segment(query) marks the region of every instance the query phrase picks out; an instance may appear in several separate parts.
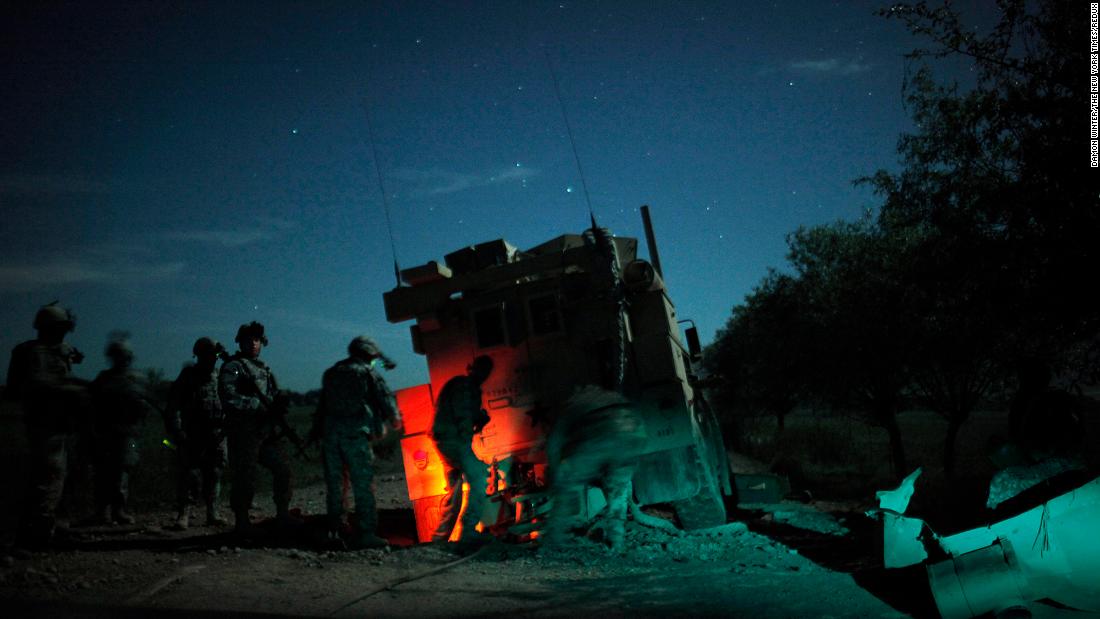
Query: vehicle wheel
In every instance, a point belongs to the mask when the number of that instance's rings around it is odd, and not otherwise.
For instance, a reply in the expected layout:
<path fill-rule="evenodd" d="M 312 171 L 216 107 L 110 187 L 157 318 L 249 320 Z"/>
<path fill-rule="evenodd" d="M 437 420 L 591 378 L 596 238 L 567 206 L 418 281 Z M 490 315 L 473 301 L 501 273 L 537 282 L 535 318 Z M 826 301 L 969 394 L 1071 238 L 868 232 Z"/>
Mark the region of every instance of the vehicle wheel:
<path fill-rule="evenodd" d="M 684 530 L 691 530 L 707 528 L 723 525 L 728 521 L 723 497 L 713 470 L 708 464 L 708 458 L 700 454 L 699 445 L 693 451 L 696 456 L 696 468 L 700 473 L 700 491 L 692 498 L 672 502 L 681 526 Z"/>
<path fill-rule="evenodd" d="M 730 465 L 728 455 L 725 447 L 720 424 L 714 412 L 704 400 L 700 400 L 702 407 L 701 412 L 704 420 L 701 426 L 708 449 L 708 462 L 714 474 L 717 486 L 722 495 L 729 495 L 733 493 Z"/>

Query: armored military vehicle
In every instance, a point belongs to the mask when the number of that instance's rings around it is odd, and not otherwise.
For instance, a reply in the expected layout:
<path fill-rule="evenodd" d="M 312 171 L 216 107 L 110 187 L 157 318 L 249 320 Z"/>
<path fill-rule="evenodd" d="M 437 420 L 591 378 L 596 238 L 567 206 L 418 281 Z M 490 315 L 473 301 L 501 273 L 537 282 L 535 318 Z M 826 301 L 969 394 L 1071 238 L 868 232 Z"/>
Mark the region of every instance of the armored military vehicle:
<path fill-rule="evenodd" d="M 420 540 L 427 540 L 438 521 L 444 481 L 441 463 L 428 434 L 434 409 L 434 398 L 448 379 L 465 372 L 468 363 L 478 355 L 490 355 L 495 369 L 483 387 L 485 407 L 492 420 L 474 440 L 474 453 L 492 469 L 485 488 L 476 488 L 502 498 L 538 491 L 545 478 L 544 438 L 553 423 L 555 407 L 583 385 L 597 385 L 625 393 L 643 413 L 650 438 L 633 481 L 638 504 L 672 504 L 682 527 L 692 529 L 724 524 L 726 517 L 723 495 L 731 492 L 728 462 L 719 427 L 694 381 L 691 364 L 699 358 L 699 338 L 693 325 L 681 338 L 681 324 L 662 277 L 647 206 L 642 208 L 650 260 L 639 259 L 637 239 L 614 236 L 594 224 L 582 234 L 565 234 L 523 251 L 503 240 L 488 241 L 447 254 L 443 265 L 435 261 L 401 271 L 402 284 L 383 295 L 387 319 L 394 323 L 416 321 L 410 327 L 413 350 L 426 356 L 431 383 L 402 390 L 396 396 L 406 424 L 402 447 L 410 498 L 414 505 Z M 505 518 L 522 518 L 522 501 L 511 513 L 503 500 L 491 505 L 504 508 Z M 591 513 L 601 508 L 599 492 L 592 491 Z M 495 524 L 499 512 L 484 516 L 483 525 Z"/>

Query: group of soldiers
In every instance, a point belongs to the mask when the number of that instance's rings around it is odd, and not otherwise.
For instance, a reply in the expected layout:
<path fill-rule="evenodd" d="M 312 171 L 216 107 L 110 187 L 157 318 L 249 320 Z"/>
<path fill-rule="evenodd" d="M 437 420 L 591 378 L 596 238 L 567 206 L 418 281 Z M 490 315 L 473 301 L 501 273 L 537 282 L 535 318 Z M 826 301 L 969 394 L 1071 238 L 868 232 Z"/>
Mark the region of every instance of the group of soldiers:
<path fill-rule="evenodd" d="M 31 474 L 20 522 L 19 541 L 30 548 L 47 545 L 54 532 L 56 510 L 61 498 L 69 463 L 78 435 L 97 446 L 93 453 L 84 452 L 95 467 L 94 489 L 95 511 L 88 521 L 134 523 L 134 518 L 126 510 L 130 472 L 136 463 L 138 430 L 151 405 L 143 393 L 140 376 L 132 369 L 133 353 L 124 333 L 113 334 L 105 351 L 112 365 L 90 382 L 73 378 L 71 366 L 83 361 L 83 354 L 63 340 L 75 325 L 75 316 L 64 308 L 52 304 L 40 308 L 33 323 L 39 337 L 14 347 L 4 395 L 23 402 L 27 438 L 31 456 Z"/>
<path fill-rule="evenodd" d="M 171 386 L 167 406 L 159 411 L 148 395 L 142 377 L 132 369 L 134 354 L 123 333 L 111 337 L 105 352 L 112 365 L 89 383 L 73 377 L 72 368 L 84 356 L 63 340 L 75 327 L 75 315 L 55 303 L 40 308 L 33 323 L 39 335 L 13 349 L 5 395 L 22 401 L 31 458 L 31 471 L 16 543 L 28 549 L 47 547 L 52 539 L 71 452 L 78 437 L 94 445 L 95 510 L 89 524 L 134 523 L 127 509 L 129 475 L 137 463 L 140 424 L 151 411 L 161 412 L 178 464 L 175 529 L 191 527 L 192 507 L 201 497 L 207 526 L 228 525 L 217 510 L 221 481 L 227 464 L 233 476 L 230 499 L 235 531 L 245 537 L 255 534 L 250 517 L 260 465 L 270 470 L 276 523 L 283 528 L 302 524 L 291 512 L 292 478 L 286 442 L 298 439 L 286 420 L 288 398 L 259 354 L 268 343 L 262 323 L 241 324 L 235 338 L 239 350 L 231 355 L 214 339 L 202 336 L 193 345 L 194 364 L 186 365 Z M 395 368 L 371 338 L 359 335 L 348 344 L 348 356 L 323 372 L 321 394 L 307 443 L 320 443 L 326 486 L 326 521 L 328 533 L 360 548 L 383 548 L 388 542 L 378 535 L 372 442 L 402 427 L 393 393 L 375 367 Z M 548 542 L 560 542 L 571 523 L 585 485 L 601 486 L 608 499 L 608 544 L 621 546 L 634 459 L 627 456 L 645 441 L 641 419 L 620 395 L 593 387 L 570 398 L 547 443 L 555 504 L 545 536 Z M 479 545 L 492 537 L 476 528 L 488 501 L 484 489 L 488 469 L 471 450 L 474 437 L 491 420 L 482 406 L 482 385 L 494 370 L 490 356 L 478 356 L 464 374 L 449 379 L 438 396 L 431 434 L 443 463 L 447 484 L 433 541 Z M 349 486 L 355 497 L 356 528 L 348 524 L 344 498 Z M 473 490 L 463 497 L 463 483 Z"/>
<path fill-rule="evenodd" d="M 72 366 L 81 362 L 84 356 L 64 339 L 77 323 L 72 312 L 54 303 L 40 308 L 34 319 L 37 337 L 14 347 L 4 395 L 22 403 L 30 457 L 30 473 L 15 544 L 28 550 L 48 547 L 55 534 L 58 509 L 76 442 L 93 452 L 95 509 L 85 524 L 135 523 L 127 508 L 130 473 L 137 464 L 141 422 L 152 412 L 161 412 L 168 435 L 165 444 L 176 449 L 178 466 L 175 529 L 191 527 L 192 505 L 201 497 L 207 526 L 227 525 L 217 509 L 221 482 L 227 464 L 234 476 L 230 499 L 235 531 L 245 536 L 255 533 L 250 519 L 259 465 L 272 472 L 276 523 L 285 527 L 301 523 L 289 510 L 292 494 L 291 468 L 284 439 L 294 434 L 286 419 L 288 399 L 259 353 L 268 342 L 262 323 L 240 325 L 235 340 L 240 350 L 230 356 L 221 344 L 209 337 L 198 338 L 193 347 L 195 363 L 185 366 L 170 388 L 167 406 L 161 410 L 151 400 L 143 377 L 133 369 L 134 353 L 124 334 L 114 334 L 104 351 L 111 365 L 90 382 L 73 377 Z M 357 502 L 358 529 L 350 543 L 359 547 L 382 547 L 387 542 L 377 535 L 371 442 L 402 423 L 391 391 L 373 366 L 378 359 L 388 370 L 396 367 L 369 337 L 359 335 L 348 345 L 348 357 L 324 372 L 322 397 L 314 415 L 309 441 L 321 444 L 328 494 L 327 515 L 330 532 L 346 531 L 343 495 L 345 476 L 349 478 Z"/>

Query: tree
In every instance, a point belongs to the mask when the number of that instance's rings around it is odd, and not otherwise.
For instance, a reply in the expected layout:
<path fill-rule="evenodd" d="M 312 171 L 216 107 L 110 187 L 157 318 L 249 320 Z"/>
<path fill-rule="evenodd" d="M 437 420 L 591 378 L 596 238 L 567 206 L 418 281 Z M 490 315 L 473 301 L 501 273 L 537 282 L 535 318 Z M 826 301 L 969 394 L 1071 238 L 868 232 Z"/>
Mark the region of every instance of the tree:
<path fill-rule="evenodd" d="M 799 229 L 787 239 L 790 249 L 788 259 L 796 270 L 807 293 L 807 308 L 813 336 L 807 339 L 813 361 L 805 376 L 807 393 L 836 408 L 853 409 L 887 431 L 894 472 L 899 479 L 907 473 L 907 462 L 897 417 L 902 407 L 904 392 L 910 381 L 910 354 L 913 349 L 909 292 L 899 274 L 908 249 L 905 239 L 886 236 L 869 218 L 858 222 L 839 222 L 833 225 Z"/>
<path fill-rule="evenodd" d="M 918 293 L 914 298 L 921 337 L 914 366 L 914 391 L 922 402 L 949 420 L 943 466 L 951 474 L 957 431 L 983 396 L 1023 359 L 1040 359 L 1044 364 L 1081 374 L 1082 344 L 1095 340 L 1099 323 L 1096 307 L 1087 301 L 1087 283 L 1097 262 L 1096 241 L 1100 227 L 1094 190 L 1086 184 L 1085 66 L 1085 12 L 1069 2 L 1001 0 L 999 22 L 985 36 L 966 26 L 950 2 L 933 9 L 923 2 L 884 9 L 880 14 L 903 21 L 910 31 L 932 43 L 907 55 L 914 65 L 903 87 L 917 130 L 899 139 L 902 169 L 895 173 L 880 171 L 868 180 L 884 198 L 879 224 L 888 235 L 921 237 L 911 268 Z M 969 90 L 936 82 L 929 61 L 951 55 L 971 59 L 977 83 Z"/>
<path fill-rule="evenodd" d="M 1001 381 L 1009 367 L 1004 363 L 1003 334 L 1012 321 L 1003 314 L 1005 283 L 1001 281 L 998 267 L 1001 262 L 993 245 L 980 239 L 958 239 L 933 230 L 912 244 L 904 262 L 904 279 L 908 292 L 909 314 L 913 320 L 911 325 L 912 349 L 909 356 L 911 384 L 910 390 L 915 400 L 946 419 L 948 423 L 943 455 L 944 470 L 947 475 L 953 474 L 956 439 L 959 431 L 974 410 Z"/>
<path fill-rule="evenodd" d="M 1067 360 L 1064 351 L 1097 335 L 1100 317 L 1086 290 L 1098 261 L 1096 237 L 1100 234 L 1100 210 L 1087 161 L 1087 85 L 1085 9 L 1077 4 L 1055 1 L 1000 0 L 1000 19 L 984 37 L 967 27 L 950 3 L 932 9 L 924 2 L 885 9 L 882 15 L 903 21 L 909 30 L 931 42 L 931 46 L 908 54 L 916 68 L 903 85 L 917 130 L 900 138 L 898 149 L 903 164 L 900 173 L 880 171 L 869 180 L 884 197 L 880 222 L 889 229 L 925 228 L 943 238 L 957 240 L 966 258 L 964 242 L 982 243 L 998 258 L 997 273 L 979 273 L 992 282 L 1011 283 L 1003 296 L 1003 313 L 1015 322 L 1004 327 L 1006 354 L 1017 357 L 1039 357 L 1064 370 Z M 962 93 L 957 84 L 937 84 L 929 61 L 953 55 L 972 59 L 977 85 Z"/>
<path fill-rule="evenodd" d="M 909 379 L 907 355 L 911 352 L 906 293 L 898 277 L 901 244 L 881 234 L 871 220 L 800 229 L 788 237 L 793 276 L 771 272 L 734 312 L 707 352 L 705 361 L 712 377 L 719 379 L 719 399 L 737 411 L 764 411 L 782 420 L 798 403 L 819 403 L 836 409 L 853 410 L 887 431 L 895 474 L 900 477 L 907 472 L 904 448 L 897 417 Z"/>
<path fill-rule="evenodd" d="M 793 276 L 771 276 L 739 307 L 713 346 L 713 364 L 735 381 L 733 396 L 785 408 L 777 377 L 797 372 L 787 383 L 799 385 L 790 395 L 858 409 L 889 432 L 896 474 L 907 473 L 896 415 L 908 395 L 948 419 L 943 455 L 945 471 L 953 470 L 956 435 L 975 407 L 1025 359 L 1035 359 L 1064 376 L 1100 376 L 1100 311 L 1087 291 L 1099 260 L 1100 208 L 1087 163 L 1085 12 L 1079 5 L 1055 1 L 1000 0 L 999 22 L 985 35 L 966 27 L 950 2 L 931 9 L 925 2 L 882 10 L 932 45 L 912 52 L 903 89 L 917 129 L 899 138 L 900 170 L 882 170 L 865 179 L 884 200 L 876 219 L 797 230 L 788 239 Z M 970 89 L 937 82 L 930 60 L 957 55 L 971 59 L 977 81 Z M 794 348 L 783 336 L 797 332 L 802 345 Z M 805 361 L 790 365 L 791 351 L 800 351 Z M 797 303 L 783 296 L 794 290 Z"/>
<path fill-rule="evenodd" d="M 704 355 L 704 366 L 716 387 L 715 392 L 716 401 L 723 410 L 731 411 L 738 417 L 763 413 L 775 416 L 780 433 L 784 429 L 786 417 L 800 401 L 807 358 L 806 341 L 808 325 L 803 319 L 804 311 L 799 282 L 790 276 L 771 271 L 742 304 L 734 308 L 732 315 Z"/>
<path fill-rule="evenodd" d="M 316 406 L 319 402 L 321 390 L 319 389 L 314 389 L 301 393 L 292 391 L 288 392 L 289 399 L 292 405 L 302 407 Z"/>

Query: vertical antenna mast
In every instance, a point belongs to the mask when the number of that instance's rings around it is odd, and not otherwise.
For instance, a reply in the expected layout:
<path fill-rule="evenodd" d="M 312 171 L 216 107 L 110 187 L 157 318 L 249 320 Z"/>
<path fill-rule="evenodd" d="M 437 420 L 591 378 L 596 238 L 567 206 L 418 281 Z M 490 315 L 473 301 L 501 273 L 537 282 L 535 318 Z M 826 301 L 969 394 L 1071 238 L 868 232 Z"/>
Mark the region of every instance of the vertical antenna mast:
<path fill-rule="evenodd" d="M 649 255 L 650 261 L 658 275 L 663 278 L 663 274 L 654 232 L 650 216 L 648 204 L 640 207 Z"/>
<path fill-rule="evenodd" d="M 388 197 L 385 188 L 378 155 L 371 117 L 369 99 L 365 97 L 364 102 L 365 113 L 368 131 L 368 136 L 377 177 L 379 187 L 381 191 L 387 228 L 393 261 L 393 265 L 396 282 L 396 286 L 401 287 L 401 282 L 400 271 L 397 258 L 390 212 Z"/>
<path fill-rule="evenodd" d="M 580 177 L 585 198 L 593 228 L 596 228 L 596 222 L 585 177 L 575 142 L 574 136 L 560 91 L 559 83 L 548 50 L 544 50 L 546 61 L 553 83 L 555 92 L 567 130 L 578 171 Z"/>

